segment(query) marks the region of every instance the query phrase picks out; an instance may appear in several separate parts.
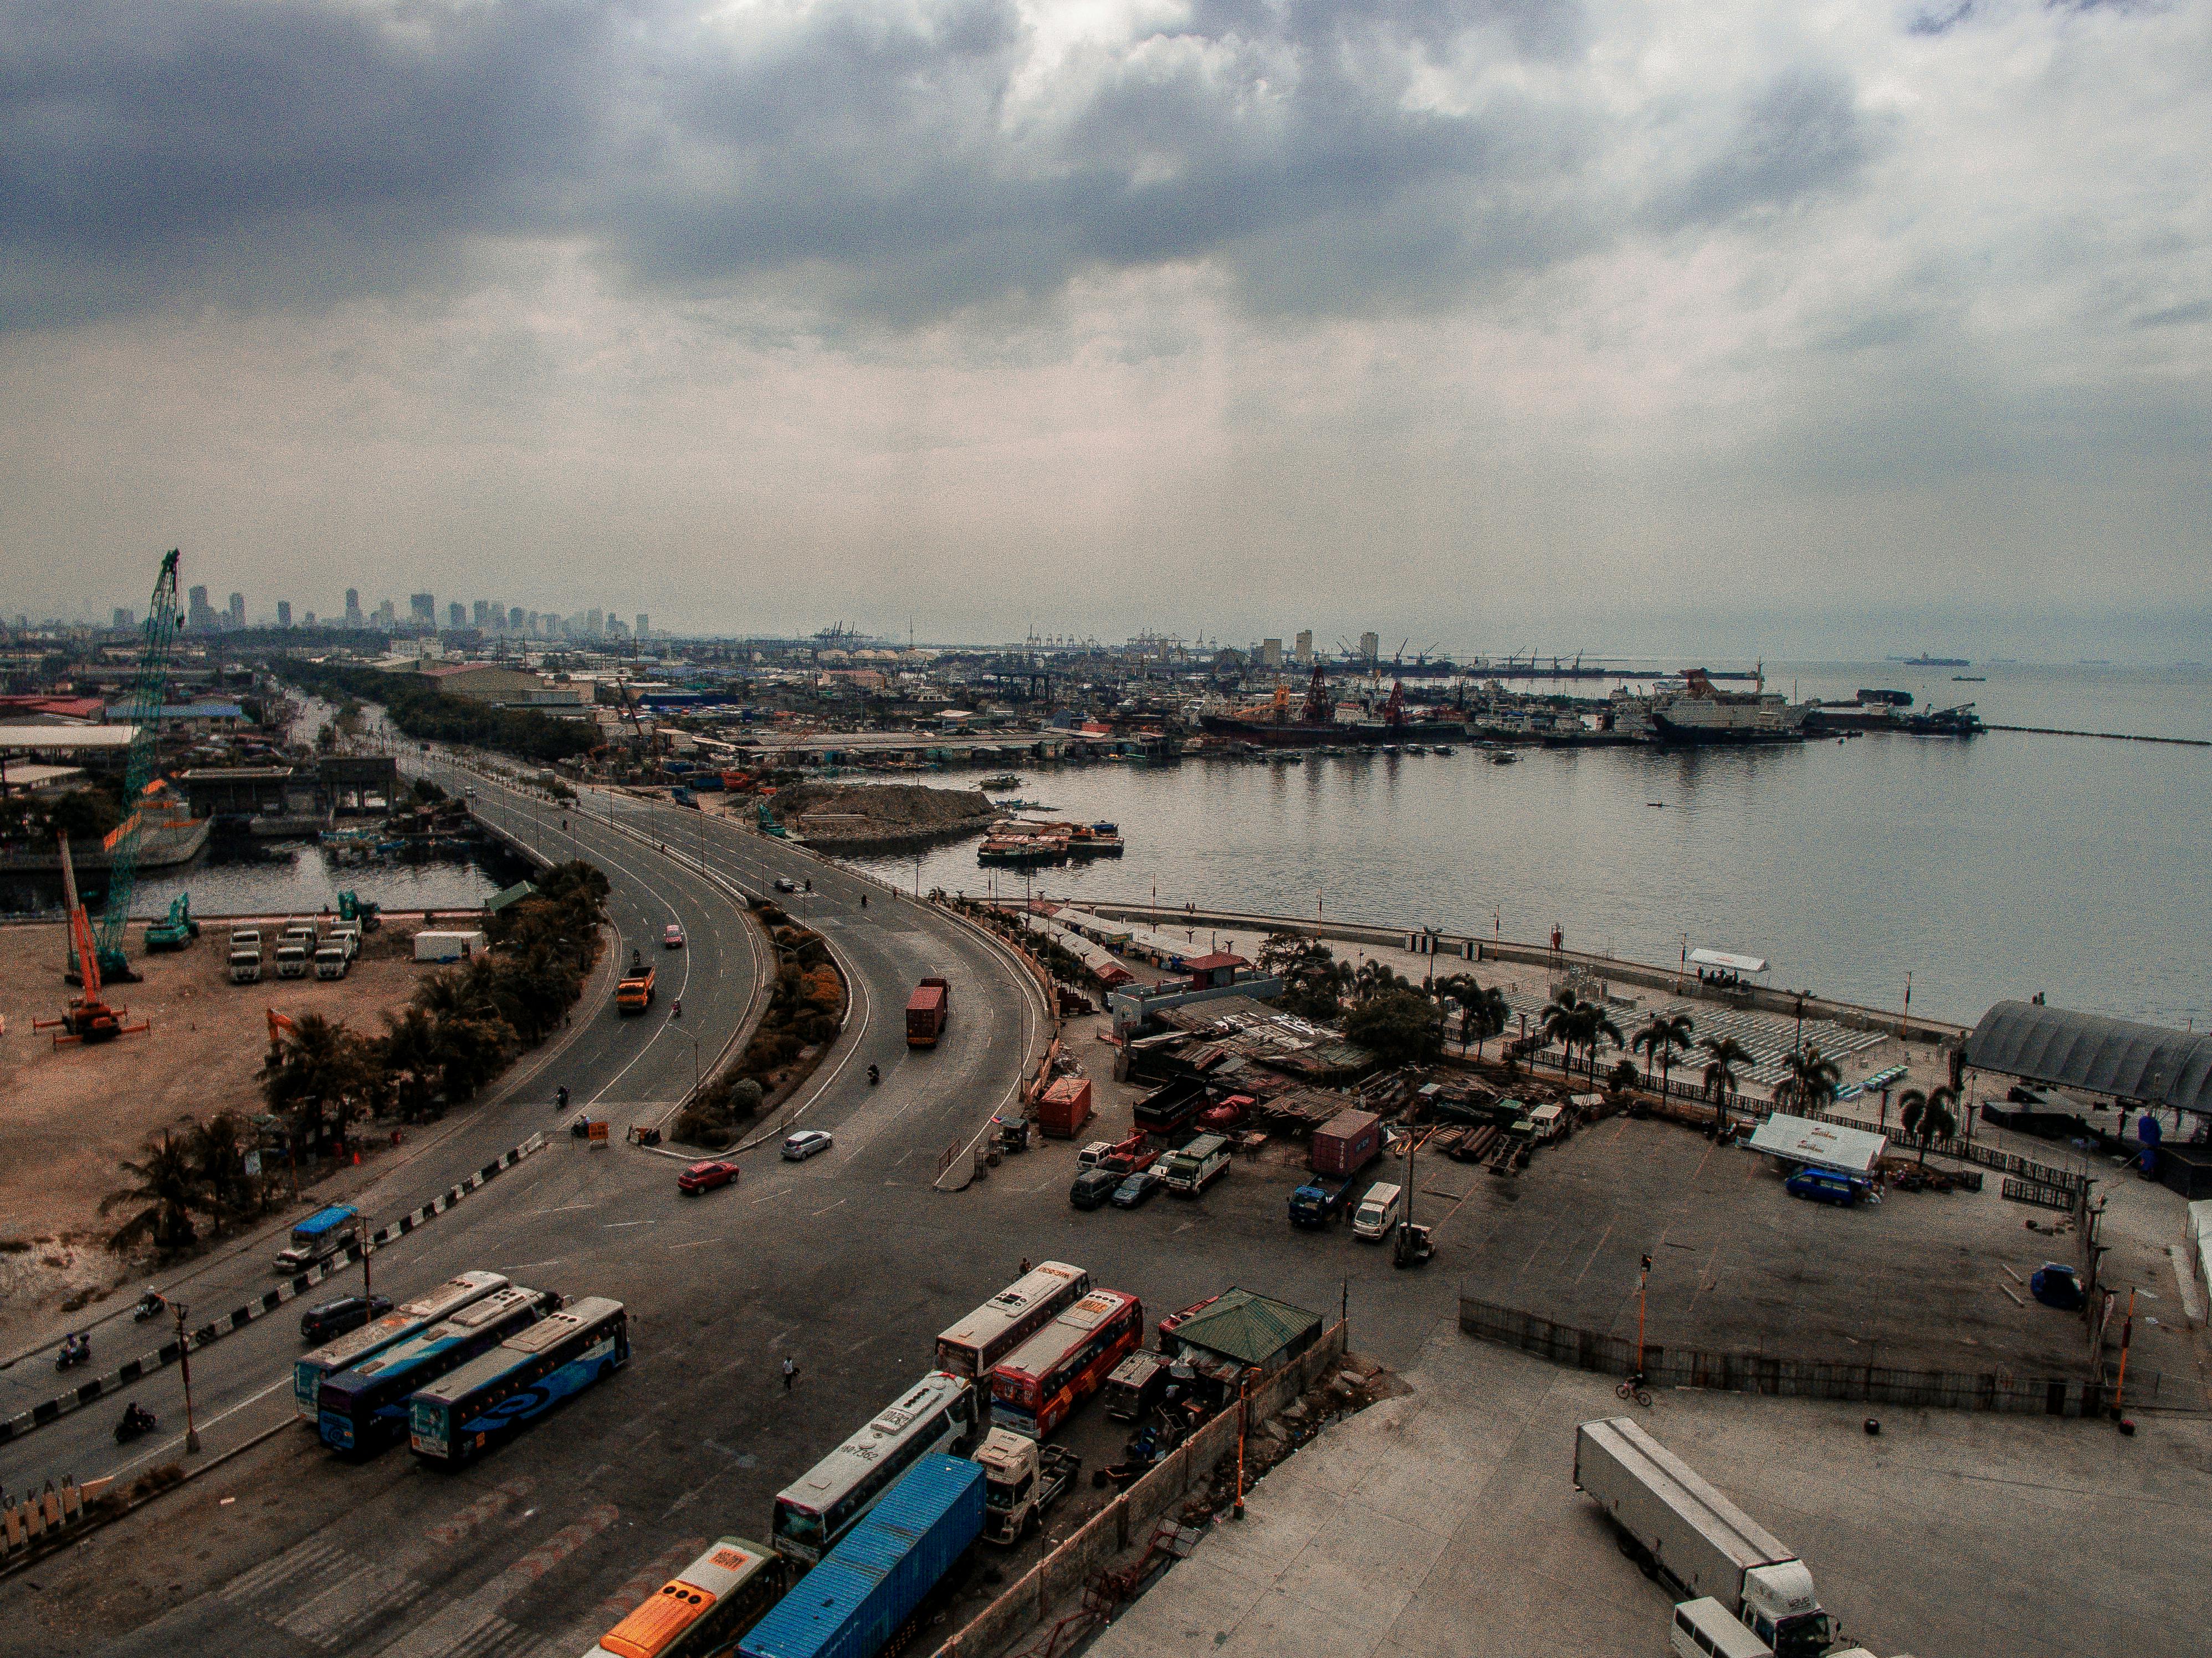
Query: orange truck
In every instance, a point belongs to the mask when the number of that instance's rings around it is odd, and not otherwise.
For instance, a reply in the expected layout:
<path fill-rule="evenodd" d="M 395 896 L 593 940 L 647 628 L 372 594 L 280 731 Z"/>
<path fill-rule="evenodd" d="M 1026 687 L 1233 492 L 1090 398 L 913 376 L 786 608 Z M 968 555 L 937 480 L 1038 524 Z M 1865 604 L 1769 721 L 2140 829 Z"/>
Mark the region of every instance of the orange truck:
<path fill-rule="evenodd" d="M 949 1021 L 949 984 L 941 977 L 924 977 L 910 997 L 906 1009 L 907 1040 L 909 1048 L 935 1047 Z"/>
<path fill-rule="evenodd" d="M 616 1003 L 618 1012 L 624 1016 L 646 1012 L 653 999 L 655 978 L 654 969 L 643 962 L 640 952 L 634 950 L 632 963 L 617 983 Z"/>

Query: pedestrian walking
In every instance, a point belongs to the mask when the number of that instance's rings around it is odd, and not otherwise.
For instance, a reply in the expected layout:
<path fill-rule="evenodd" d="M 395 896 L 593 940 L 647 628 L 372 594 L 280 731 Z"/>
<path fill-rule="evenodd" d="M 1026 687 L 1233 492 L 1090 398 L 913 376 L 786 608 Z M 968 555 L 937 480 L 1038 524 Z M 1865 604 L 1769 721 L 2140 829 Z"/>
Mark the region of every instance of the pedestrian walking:
<path fill-rule="evenodd" d="M 797 1373 L 795 1363 L 792 1357 L 787 1355 L 781 1363 L 784 1393 L 788 1394 L 791 1390 Z"/>

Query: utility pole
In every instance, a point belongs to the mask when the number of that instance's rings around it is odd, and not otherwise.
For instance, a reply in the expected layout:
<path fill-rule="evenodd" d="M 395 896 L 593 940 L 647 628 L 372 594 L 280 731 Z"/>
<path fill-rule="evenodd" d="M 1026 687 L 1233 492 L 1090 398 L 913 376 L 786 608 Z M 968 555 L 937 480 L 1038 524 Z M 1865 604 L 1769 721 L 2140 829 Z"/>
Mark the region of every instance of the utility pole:
<path fill-rule="evenodd" d="M 1647 1254 L 1641 1257 L 1638 1296 L 1638 1329 L 1635 1372 L 1640 1379 L 1644 1371 L 1646 1287 L 1654 1259 Z"/>
<path fill-rule="evenodd" d="M 190 1309 L 181 1303 L 172 1303 L 172 1309 L 175 1319 L 181 1372 L 187 1420 L 186 1449 L 188 1454 L 198 1454 L 201 1448 L 194 1416 L 189 1363 L 190 1345 L 185 1329 L 185 1321 Z"/>
<path fill-rule="evenodd" d="M 362 1262 L 363 1269 L 364 1299 L 370 1300 L 373 1310 L 373 1302 L 371 1276 L 371 1259 L 373 1248 L 369 1234 L 369 1217 L 365 1213 L 361 1215 L 357 1223 L 362 1229 Z"/>

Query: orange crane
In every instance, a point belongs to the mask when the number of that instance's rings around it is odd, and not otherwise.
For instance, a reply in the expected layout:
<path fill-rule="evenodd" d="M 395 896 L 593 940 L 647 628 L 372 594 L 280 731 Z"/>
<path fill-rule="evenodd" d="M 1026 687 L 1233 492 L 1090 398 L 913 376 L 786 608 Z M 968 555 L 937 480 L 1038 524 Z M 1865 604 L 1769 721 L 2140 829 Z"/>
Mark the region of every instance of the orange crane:
<path fill-rule="evenodd" d="M 57 1047 L 68 1042 L 94 1044 L 109 1041 L 120 1035 L 145 1033 L 151 1029 L 149 1019 L 128 1023 L 128 1009 L 110 1007 L 102 999 L 99 953 L 88 914 L 78 895 L 66 831 L 58 839 L 71 947 L 78 965 L 82 991 L 58 1019 L 33 1021 L 33 1029 L 53 1030 L 52 1042 Z"/>

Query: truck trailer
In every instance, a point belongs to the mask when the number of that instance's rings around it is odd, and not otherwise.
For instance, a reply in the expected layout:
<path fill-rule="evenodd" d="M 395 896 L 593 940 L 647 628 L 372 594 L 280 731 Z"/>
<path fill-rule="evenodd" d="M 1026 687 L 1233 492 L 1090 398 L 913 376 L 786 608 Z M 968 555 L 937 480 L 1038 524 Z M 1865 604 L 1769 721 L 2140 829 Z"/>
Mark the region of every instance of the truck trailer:
<path fill-rule="evenodd" d="M 1629 1418 L 1583 1422 L 1577 1430 L 1574 1485 L 1591 1497 L 1617 1527 L 1632 1554 L 1688 1600 L 1711 1596 L 1780 1658 L 1820 1658 L 1837 1639 L 1832 1619 L 1820 1607 L 1809 1570 L 1795 1554 Z"/>
<path fill-rule="evenodd" d="M 949 983 L 943 977 L 925 977 L 910 996 L 906 1010 L 906 1038 L 909 1048 L 935 1047 L 949 1023 Z"/>
<path fill-rule="evenodd" d="M 893 1637 L 981 1534 L 984 1520 L 985 1469 L 975 1461 L 933 1454 L 922 1459 L 894 1485 L 873 1509 L 745 1635 L 736 1648 L 739 1658 L 872 1658 Z"/>
<path fill-rule="evenodd" d="M 1379 1156 L 1382 1145 L 1380 1118 L 1374 1113 L 1346 1109 L 1314 1132 L 1308 1151 L 1312 1176 L 1292 1193 L 1287 1206 L 1291 1224 L 1313 1230 L 1325 1228 L 1347 1203 L 1362 1171 Z"/>

